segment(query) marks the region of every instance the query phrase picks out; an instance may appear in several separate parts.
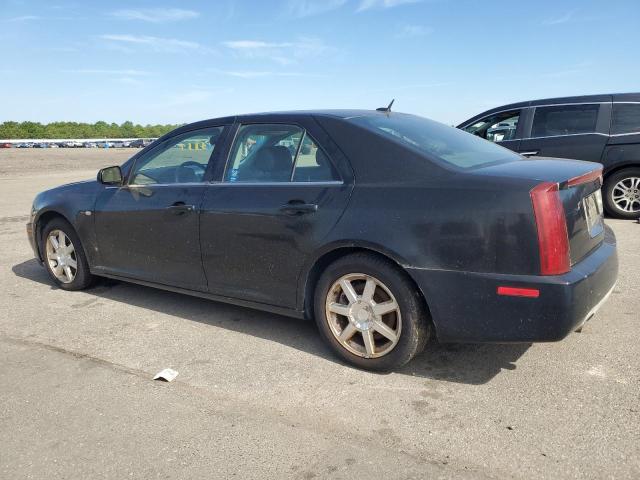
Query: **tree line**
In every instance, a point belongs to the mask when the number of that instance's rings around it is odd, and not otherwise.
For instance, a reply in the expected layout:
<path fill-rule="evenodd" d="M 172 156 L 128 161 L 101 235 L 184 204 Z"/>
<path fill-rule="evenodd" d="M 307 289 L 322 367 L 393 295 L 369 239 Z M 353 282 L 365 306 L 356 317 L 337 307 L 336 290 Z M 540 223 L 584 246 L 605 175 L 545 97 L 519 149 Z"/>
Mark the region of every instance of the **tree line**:
<path fill-rule="evenodd" d="M 179 125 L 140 125 L 127 121 L 121 124 L 99 121 L 95 123 L 63 122 L 55 122 L 44 124 L 29 121 L 21 122 L 8 121 L 0 124 L 0 138 L 9 139 L 54 139 L 71 138 L 75 139 L 90 138 L 156 138 L 176 128 Z"/>

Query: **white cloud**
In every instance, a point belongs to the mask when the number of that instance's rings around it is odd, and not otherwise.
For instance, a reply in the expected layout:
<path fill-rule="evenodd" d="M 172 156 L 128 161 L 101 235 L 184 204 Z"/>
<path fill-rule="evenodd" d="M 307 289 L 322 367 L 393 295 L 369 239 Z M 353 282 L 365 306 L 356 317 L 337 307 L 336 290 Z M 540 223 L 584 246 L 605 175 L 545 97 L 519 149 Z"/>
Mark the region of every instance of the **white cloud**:
<path fill-rule="evenodd" d="M 396 36 L 400 38 L 404 38 L 417 37 L 424 36 L 430 34 L 433 30 L 429 27 L 422 26 L 418 25 L 405 25 L 399 31 Z"/>
<path fill-rule="evenodd" d="M 367 10 L 375 8 L 390 8 L 406 4 L 417 3 L 423 0 L 361 0 L 359 7 L 357 9 L 358 12 Z"/>
<path fill-rule="evenodd" d="M 5 19 L 6 22 L 22 22 L 40 20 L 42 19 L 42 17 L 33 15 L 22 15 L 24 16 L 19 16 Z"/>
<path fill-rule="evenodd" d="M 297 17 L 306 17 L 320 14 L 337 9 L 344 5 L 347 0 L 288 0 L 287 11 L 289 15 Z"/>
<path fill-rule="evenodd" d="M 235 71 L 217 70 L 213 70 L 216 72 L 225 75 L 239 78 L 248 79 L 270 77 L 314 77 L 317 75 L 308 74 L 300 72 L 285 72 L 263 71 Z"/>
<path fill-rule="evenodd" d="M 575 13 L 574 11 L 570 11 L 560 16 L 557 16 L 549 18 L 543 21 L 542 24 L 547 26 L 558 25 L 563 24 L 569 22 L 573 19 Z"/>
<path fill-rule="evenodd" d="M 127 69 L 118 69 L 114 70 L 106 69 L 76 69 L 72 70 L 65 70 L 69 73 L 88 74 L 110 75 L 127 76 L 147 76 L 152 74 L 147 71 Z"/>
<path fill-rule="evenodd" d="M 112 12 L 111 15 L 115 17 L 127 20 L 139 20 L 154 23 L 172 22 L 191 19 L 199 17 L 201 13 L 191 10 L 187 10 L 175 8 L 158 9 L 123 9 Z"/>
<path fill-rule="evenodd" d="M 229 48 L 236 50 L 252 50 L 267 49 L 276 48 L 289 47 L 293 45 L 292 43 L 274 43 L 261 41 L 247 40 L 239 40 L 237 41 L 227 41 L 223 42 L 223 45 Z"/>
<path fill-rule="evenodd" d="M 106 34 L 99 37 L 112 44 L 146 47 L 155 51 L 162 52 L 181 52 L 187 50 L 200 50 L 204 49 L 200 44 L 196 42 L 176 39 L 143 35 L 119 34 Z"/>
<path fill-rule="evenodd" d="M 239 55 L 248 58 L 254 59 L 258 58 L 271 60 L 282 65 L 287 65 L 295 62 L 301 59 L 308 59 L 317 57 L 322 55 L 331 50 L 320 39 L 314 38 L 301 38 L 294 42 L 268 42 L 256 40 L 242 40 L 228 41 L 221 43 L 226 47 L 234 51 Z"/>

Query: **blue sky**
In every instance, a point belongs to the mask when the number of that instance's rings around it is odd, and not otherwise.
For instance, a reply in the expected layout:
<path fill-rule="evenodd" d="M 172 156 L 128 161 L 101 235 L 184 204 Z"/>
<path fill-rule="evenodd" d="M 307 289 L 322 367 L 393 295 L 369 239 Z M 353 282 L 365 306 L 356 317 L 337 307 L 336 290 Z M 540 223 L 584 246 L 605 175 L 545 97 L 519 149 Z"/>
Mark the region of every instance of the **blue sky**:
<path fill-rule="evenodd" d="M 0 120 L 137 122 L 144 123 L 180 123 L 237 113 L 310 108 L 376 108 L 396 99 L 394 110 L 417 113 L 452 125 L 486 109 L 509 102 L 544 97 L 607 92 L 640 91 L 640 3 L 636 0 L 576 1 L 384 0 L 149 1 L 55 1 L 0 0 Z"/>

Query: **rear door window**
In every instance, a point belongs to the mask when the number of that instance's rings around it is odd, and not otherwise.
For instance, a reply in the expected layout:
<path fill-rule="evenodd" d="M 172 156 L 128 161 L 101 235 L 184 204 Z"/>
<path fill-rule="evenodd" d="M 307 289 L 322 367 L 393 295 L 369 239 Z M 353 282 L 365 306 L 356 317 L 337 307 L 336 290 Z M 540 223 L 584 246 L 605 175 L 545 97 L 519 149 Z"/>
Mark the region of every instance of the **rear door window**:
<path fill-rule="evenodd" d="M 532 128 L 531 136 L 535 138 L 540 137 L 545 137 L 594 133 L 596 129 L 597 120 L 600 104 L 581 104 L 579 105 L 565 105 L 541 107 L 536 107 Z"/>
<path fill-rule="evenodd" d="M 230 153 L 229 162 L 224 180 L 231 183 L 313 182 L 325 182 L 339 179 L 334 167 L 325 153 L 307 132 L 299 126 L 276 124 L 250 124 L 240 126 Z"/>
<path fill-rule="evenodd" d="M 611 134 L 617 134 L 640 133 L 640 104 L 626 103 L 614 103 L 612 113 Z"/>

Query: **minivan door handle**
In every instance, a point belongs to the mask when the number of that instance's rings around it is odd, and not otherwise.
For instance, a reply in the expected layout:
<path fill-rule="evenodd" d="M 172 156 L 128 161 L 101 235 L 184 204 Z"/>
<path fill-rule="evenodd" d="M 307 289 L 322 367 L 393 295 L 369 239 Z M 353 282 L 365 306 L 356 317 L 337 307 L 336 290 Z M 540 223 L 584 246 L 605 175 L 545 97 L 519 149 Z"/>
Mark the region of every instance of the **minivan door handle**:
<path fill-rule="evenodd" d="M 288 215 L 300 215 L 304 214 L 313 213 L 318 210 L 318 205 L 316 204 L 305 203 L 300 200 L 292 200 L 285 204 L 280 207 L 280 211 Z"/>
<path fill-rule="evenodd" d="M 175 202 L 175 203 L 168 207 L 167 206 L 167 210 L 177 215 L 182 215 L 188 213 L 189 213 L 195 210 L 195 206 L 193 205 L 188 205 L 183 202 Z"/>
<path fill-rule="evenodd" d="M 533 156 L 534 156 L 538 155 L 539 151 L 540 150 L 535 150 L 537 151 L 532 151 L 520 152 L 520 155 L 528 157 Z"/>

